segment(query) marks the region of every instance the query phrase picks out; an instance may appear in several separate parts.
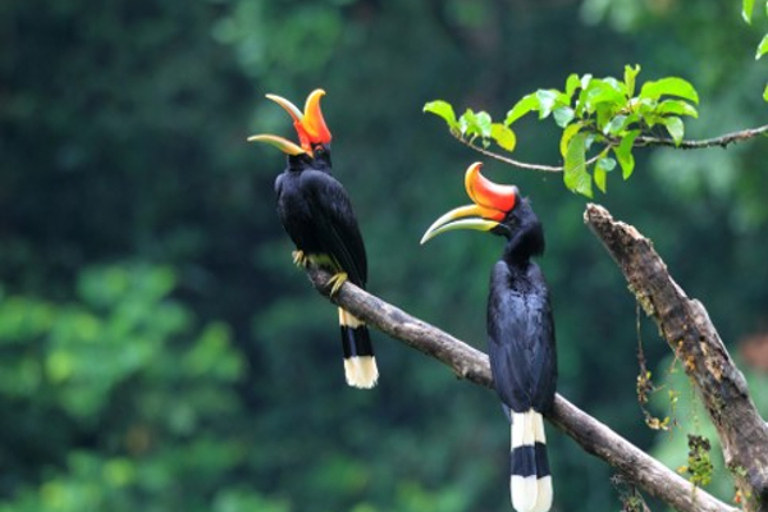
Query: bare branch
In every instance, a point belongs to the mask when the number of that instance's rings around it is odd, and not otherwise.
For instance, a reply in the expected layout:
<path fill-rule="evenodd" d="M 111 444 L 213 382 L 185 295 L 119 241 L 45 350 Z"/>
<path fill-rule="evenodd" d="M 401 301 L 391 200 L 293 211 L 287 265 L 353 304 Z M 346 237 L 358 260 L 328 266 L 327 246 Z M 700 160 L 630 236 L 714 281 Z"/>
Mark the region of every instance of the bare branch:
<path fill-rule="evenodd" d="M 736 512 L 736 508 L 731 507 L 691 484 L 604 425 L 557 394 L 554 408 L 548 419 L 558 428 L 570 436 L 588 452 L 606 461 L 628 479 L 650 494 L 664 501 L 680 511 Z M 460 377 L 488 388 L 492 388 L 492 379 L 487 355 L 448 334 L 347 282 L 330 300 L 346 309 L 372 326 L 447 365 Z M 328 284 L 330 273 L 312 266 L 308 271 L 308 276 L 317 290 L 328 297 L 330 292 Z"/>
<path fill-rule="evenodd" d="M 725 461 L 733 475 L 742 494 L 746 498 L 745 511 L 768 510 L 768 427 L 755 408 L 744 377 L 736 367 L 703 306 L 699 301 L 689 298 L 669 274 L 665 264 L 653 248 L 651 241 L 644 237 L 632 226 L 614 220 L 605 208 L 590 203 L 585 213 L 585 221 L 602 241 L 623 272 L 636 298 L 647 314 L 655 320 L 664 338 L 681 361 L 686 372 L 697 389 L 722 442 Z"/>
<path fill-rule="evenodd" d="M 565 168 L 562 166 L 552 166 L 540 164 L 533 164 L 524 162 L 503 156 L 476 145 L 473 141 L 465 139 L 460 133 L 451 131 L 451 135 L 464 145 L 484 155 L 499 161 L 506 163 L 515 167 L 532 170 L 547 172 L 562 172 Z"/>
<path fill-rule="evenodd" d="M 677 146 L 672 139 L 641 136 L 635 140 L 635 146 L 659 146 L 676 147 L 682 149 L 698 149 L 714 147 L 718 146 L 724 148 L 733 143 L 753 138 L 768 133 L 768 125 L 764 125 L 756 128 L 747 129 L 722 135 L 718 137 L 699 140 L 684 140 Z"/>

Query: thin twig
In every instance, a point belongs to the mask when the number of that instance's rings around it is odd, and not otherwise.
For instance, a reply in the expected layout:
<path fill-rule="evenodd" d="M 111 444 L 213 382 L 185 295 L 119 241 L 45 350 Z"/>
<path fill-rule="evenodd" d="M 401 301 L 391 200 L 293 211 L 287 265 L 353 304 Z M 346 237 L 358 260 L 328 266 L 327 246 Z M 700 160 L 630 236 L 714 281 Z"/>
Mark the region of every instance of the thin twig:
<path fill-rule="evenodd" d="M 730 144 L 760 136 L 768 133 L 768 124 L 758 127 L 734 132 L 713 138 L 697 140 L 684 140 L 678 145 L 670 138 L 643 136 L 638 136 L 634 142 L 634 147 L 672 147 L 680 149 L 701 149 L 715 147 L 727 148 Z M 555 166 L 529 163 L 504 156 L 477 145 L 471 140 L 465 139 L 460 133 L 451 131 L 451 135 L 464 145 L 484 155 L 494 159 L 522 169 L 546 172 L 564 172 L 564 166 Z M 587 160 L 585 166 L 590 165 L 598 160 L 601 155 L 599 154 Z"/>
<path fill-rule="evenodd" d="M 662 138 L 642 136 L 635 139 L 635 146 L 639 147 L 650 146 L 676 147 L 682 149 L 700 149 L 714 147 L 718 146 L 724 148 L 733 143 L 740 141 L 746 140 L 768 133 L 768 124 L 758 127 L 730 133 L 717 137 L 708 139 L 683 141 L 677 146 L 672 139 L 666 138 Z"/>
<path fill-rule="evenodd" d="M 552 166 L 540 164 L 533 164 L 524 162 L 507 157 L 498 154 L 476 145 L 473 142 L 462 137 L 460 133 L 451 131 L 451 135 L 463 144 L 478 152 L 496 160 L 504 162 L 516 167 L 525 169 L 548 172 L 562 172 L 565 168 L 561 166 Z"/>

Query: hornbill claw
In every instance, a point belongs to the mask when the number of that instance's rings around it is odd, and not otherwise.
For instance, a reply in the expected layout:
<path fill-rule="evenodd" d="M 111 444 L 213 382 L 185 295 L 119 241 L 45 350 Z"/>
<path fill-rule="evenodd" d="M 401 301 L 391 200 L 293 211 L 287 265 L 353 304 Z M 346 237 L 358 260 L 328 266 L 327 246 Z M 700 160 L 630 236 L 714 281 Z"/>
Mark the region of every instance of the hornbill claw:
<path fill-rule="evenodd" d="M 292 252 L 292 259 L 294 264 L 299 267 L 306 268 L 309 262 L 309 257 L 301 250 L 296 250 Z"/>
<path fill-rule="evenodd" d="M 341 287 L 348 278 L 347 273 L 342 271 L 335 274 L 331 277 L 328 283 L 332 285 L 330 295 L 333 296 L 339 291 Z"/>

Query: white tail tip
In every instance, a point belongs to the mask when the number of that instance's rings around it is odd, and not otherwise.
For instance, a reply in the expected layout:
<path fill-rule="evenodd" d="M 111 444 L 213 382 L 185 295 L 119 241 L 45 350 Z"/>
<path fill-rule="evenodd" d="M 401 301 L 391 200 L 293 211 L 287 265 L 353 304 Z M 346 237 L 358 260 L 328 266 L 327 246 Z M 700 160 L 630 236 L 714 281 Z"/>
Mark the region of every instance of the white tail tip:
<path fill-rule="evenodd" d="M 376 385 L 379 375 L 375 358 L 374 356 L 354 356 L 344 360 L 345 375 L 348 386 L 364 389 L 371 389 Z"/>

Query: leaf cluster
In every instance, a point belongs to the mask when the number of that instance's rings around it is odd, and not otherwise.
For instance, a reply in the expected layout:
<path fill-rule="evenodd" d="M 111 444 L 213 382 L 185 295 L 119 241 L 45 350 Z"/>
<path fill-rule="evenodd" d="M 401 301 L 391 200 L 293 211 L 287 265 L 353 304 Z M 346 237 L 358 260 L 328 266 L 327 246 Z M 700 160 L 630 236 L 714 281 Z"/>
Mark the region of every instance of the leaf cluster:
<path fill-rule="evenodd" d="M 702 436 L 688 434 L 688 441 L 689 452 L 688 457 L 688 465 L 679 470 L 689 473 L 691 483 L 698 486 L 706 486 L 711 483 L 714 470 L 710 455 L 711 447 L 711 443 L 707 438 Z"/>
<path fill-rule="evenodd" d="M 562 131 L 559 147 L 563 158 L 564 183 L 569 190 L 589 197 L 593 196 L 593 183 L 605 194 L 607 174 L 620 166 L 624 180 L 633 173 L 635 163 L 632 151 L 637 138 L 643 135 L 651 135 L 660 127 L 670 136 L 677 146 L 682 142 L 685 131 L 683 116 L 697 118 L 698 93 L 688 81 L 678 77 L 667 77 L 643 83 L 638 92 L 636 80 L 641 66 L 625 66 L 622 80 L 613 77 L 597 78 L 589 74 L 581 75 L 571 74 L 566 80 L 564 89 L 540 89 L 524 96 L 510 109 L 502 123 L 494 122 L 487 112 L 475 112 L 468 108 L 458 119 L 452 106 L 441 99 L 427 103 L 423 109 L 444 119 L 453 135 L 470 144 L 480 138 L 483 147 L 487 149 L 493 141 L 505 151 L 513 152 L 517 138 L 512 127 L 520 118 L 535 112 L 540 120 L 551 116 Z M 588 159 L 586 154 L 593 150 L 593 155 Z"/>
<path fill-rule="evenodd" d="M 753 17 L 755 5 L 755 0 L 742 0 L 742 17 L 747 24 L 751 24 Z M 758 60 L 768 52 L 768 34 L 765 34 L 758 45 L 756 50 L 755 59 Z M 763 99 L 768 102 L 768 83 L 763 90 Z M 768 14 L 768 1 L 765 4 L 766 13 Z"/>
<path fill-rule="evenodd" d="M 490 114 L 484 111 L 476 112 L 469 108 L 459 117 L 456 116 L 453 106 L 444 100 L 436 100 L 425 104 L 423 110 L 437 115 L 445 120 L 452 134 L 472 143 L 479 137 L 484 148 L 488 148 L 492 141 L 506 151 L 513 152 L 517 142 L 516 135 L 509 126 L 510 123 L 494 123 Z"/>

